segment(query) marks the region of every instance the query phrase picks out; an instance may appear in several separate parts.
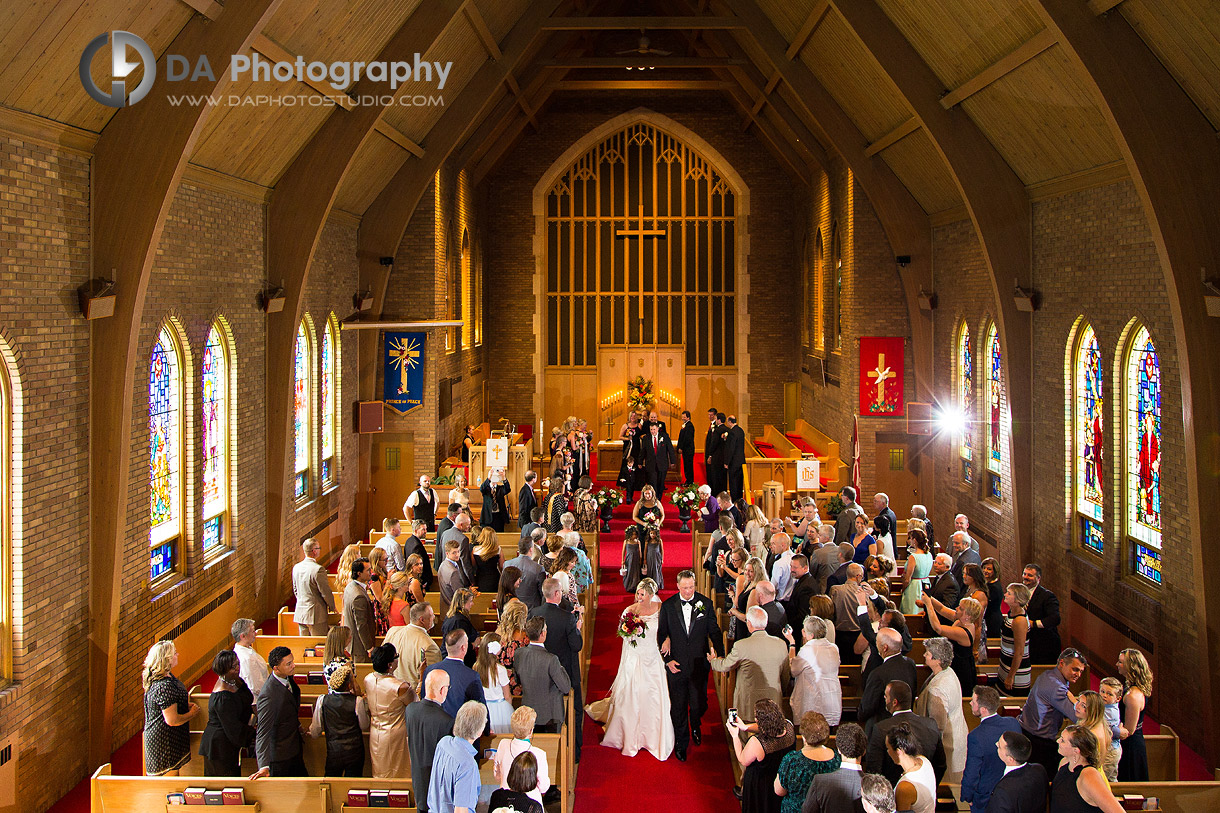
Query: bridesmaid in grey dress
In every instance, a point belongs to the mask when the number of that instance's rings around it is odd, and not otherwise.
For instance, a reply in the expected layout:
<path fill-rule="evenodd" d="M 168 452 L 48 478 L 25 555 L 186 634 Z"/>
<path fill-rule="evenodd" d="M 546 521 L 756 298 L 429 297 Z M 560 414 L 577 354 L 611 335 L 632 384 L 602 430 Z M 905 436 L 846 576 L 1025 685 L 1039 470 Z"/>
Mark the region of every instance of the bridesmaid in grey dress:
<path fill-rule="evenodd" d="M 626 593 L 633 595 L 643 577 L 641 544 L 638 535 L 638 528 L 634 524 L 626 527 L 623 554 L 623 585 Z"/>
<path fill-rule="evenodd" d="M 663 547 L 659 528 L 650 528 L 647 533 L 645 547 L 645 556 L 647 575 L 656 583 L 658 592 L 664 588 L 663 575 Z"/>

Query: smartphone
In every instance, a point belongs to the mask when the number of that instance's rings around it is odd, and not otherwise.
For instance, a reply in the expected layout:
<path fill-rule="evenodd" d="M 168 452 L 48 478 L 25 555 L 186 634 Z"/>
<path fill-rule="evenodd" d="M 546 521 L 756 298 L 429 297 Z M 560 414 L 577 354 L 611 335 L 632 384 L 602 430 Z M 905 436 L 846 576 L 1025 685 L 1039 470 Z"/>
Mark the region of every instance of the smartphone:
<path fill-rule="evenodd" d="M 738 721 L 738 712 L 736 708 L 728 708 L 728 722 L 735 725 Z"/>
<path fill-rule="evenodd" d="M 782 632 L 786 635 L 790 635 L 792 632 L 792 628 L 790 625 L 786 625 L 782 628 Z"/>

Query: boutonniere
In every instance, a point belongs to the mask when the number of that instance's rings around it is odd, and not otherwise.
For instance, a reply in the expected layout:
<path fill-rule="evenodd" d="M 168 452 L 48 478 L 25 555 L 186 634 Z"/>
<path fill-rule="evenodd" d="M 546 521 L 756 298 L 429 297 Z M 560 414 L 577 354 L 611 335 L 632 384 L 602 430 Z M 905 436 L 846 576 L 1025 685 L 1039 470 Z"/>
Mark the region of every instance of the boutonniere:
<path fill-rule="evenodd" d="M 701 599 L 694 604 L 694 609 L 702 613 L 705 608 L 704 604 Z"/>

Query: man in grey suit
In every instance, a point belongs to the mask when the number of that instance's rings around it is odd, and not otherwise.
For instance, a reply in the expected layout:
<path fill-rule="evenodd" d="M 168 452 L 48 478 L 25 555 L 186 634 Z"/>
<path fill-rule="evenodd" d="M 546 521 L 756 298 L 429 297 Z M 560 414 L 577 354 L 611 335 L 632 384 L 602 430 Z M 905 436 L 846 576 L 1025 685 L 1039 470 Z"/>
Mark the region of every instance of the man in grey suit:
<path fill-rule="evenodd" d="M 854 723 L 844 723 L 837 729 L 835 746 L 841 757 L 841 767 L 835 772 L 813 775 L 800 813 L 856 813 L 860 808 L 862 769 L 861 763 L 866 751 L 867 739 L 861 726 Z"/>
<path fill-rule="evenodd" d="M 367 558 L 361 557 L 353 561 L 351 575 L 343 596 L 342 625 L 348 627 L 352 633 L 351 647 L 354 661 L 358 663 L 367 663 L 371 661 L 372 651 L 375 647 L 375 623 L 373 610 L 367 587 L 372 571 Z"/>
<path fill-rule="evenodd" d="M 438 569 L 439 590 L 444 608 L 448 607 L 458 589 L 471 586 L 472 582 L 467 576 L 460 562 L 461 552 L 461 543 L 457 539 L 451 538 L 446 541 L 444 548 L 445 558 Z"/>
<path fill-rule="evenodd" d="M 438 542 L 438 548 L 442 557 L 447 558 L 446 545 L 450 540 L 456 540 L 460 547 L 460 558 L 457 563 L 462 569 L 468 584 L 474 584 L 476 571 L 474 564 L 473 549 L 469 534 L 472 526 L 470 514 L 462 513 L 457 516 L 454 526 L 445 532 Z"/>
<path fill-rule="evenodd" d="M 250 778 L 255 779 L 267 776 L 278 777 L 298 777 L 307 776 L 303 755 L 302 729 L 298 713 L 300 701 L 300 690 L 293 678 L 296 663 L 288 647 L 278 646 L 271 650 L 268 659 L 271 673 L 257 699 L 257 714 L 259 723 L 256 739 L 256 754 L 259 770 Z"/>
<path fill-rule="evenodd" d="M 973 564 L 981 566 L 981 559 L 979 553 L 972 549 L 970 545 L 971 538 L 966 531 L 958 531 L 951 535 L 951 541 L 953 556 L 950 571 L 958 585 L 958 595 L 963 597 L 967 595 L 964 582 L 964 571 L 967 565 Z"/>
<path fill-rule="evenodd" d="M 956 608 L 959 601 L 960 592 L 957 581 L 950 572 L 952 565 L 952 559 L 948 554 L 942 553 L 936 556 L 929 579 L 931 583 L 925 588 L 926 592 L 949 608 Z"/>
<path fill-rule="evenodd" d="M 525 631 L 530 641 L 529 645 L 519 648 L 514 657 L 514 669 L 522 688 L 522 704 L 534 709 L 537 713 L 536 726 L 539 730 L 558 731 L 564 721 L 564 698 L 572 689 L 572 683 L 558 657 L 545 648 L 547 630 L 546 621 L 542 616 L 534 616 L 526 621 Z"/>
<path fill-rule="evenodd" d="M 850 486 L 845 486 L 840 490 L 839 495 L 845 506 L 837 514 L 835 526 L 836 530 L 835 538 L 837 543 L 850 542 L 854 534 L 854 520 L 856 516 L 863 516 L 864 512 L 856 502 L 856 493 L 854 488 Z"/>
<path fill-rule="evenodd" d="M 828 594 L 827 580 L 837 569 L 842 563 L 839 557 L 839 551 L 834 542 L 835 527 L 825 523 L 817 528 L 817 543 L 810 558 L 810 571 L 814 576 L 818 594 Z"/>
<path fill-rule="evenodd" d="M 303 636 L 326 636 L 329 631 L 328 613 L 336 612 L 333 595 L 328 581 L 327 572 L 316 560 L 320 552 L 320 545 L 312 539 L 306 539 L 302 544 L 304 559 L 293 567 L 292 584 L 296 602 L 293 619 L 299 625 L 299 634 Z"/>
<path fill-rule="evenodd" d="M 516 567 L 521 573 L 521 582 L 517 590 L 517 597 L 531 610 L 542 604 L 541 589 L 542 582 L 546 577 L 545 571 L 532 557 L 536 542 L 535 537 L 531 535 L 524 538 L 519 543 L 519 555 L 505 563 L 505 567 Z M 538 528 L 538 536 L 545 539 L 545 530 Z"/>

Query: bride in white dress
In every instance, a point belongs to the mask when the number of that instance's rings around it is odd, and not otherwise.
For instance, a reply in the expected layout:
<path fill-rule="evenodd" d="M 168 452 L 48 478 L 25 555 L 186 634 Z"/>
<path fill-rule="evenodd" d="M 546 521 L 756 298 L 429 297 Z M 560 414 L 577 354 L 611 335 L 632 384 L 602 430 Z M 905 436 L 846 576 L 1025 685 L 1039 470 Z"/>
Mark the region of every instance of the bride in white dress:
<path fill-rule="evenodd" d="M 624 640 L 619 667 L 609 695 L 605 699 L 586 705 L 586 711 L 606 728 L 601 745 L 620 749 L 624 755 L 634 756 L 642 749 L 650 752 L 659 760 L 665 761 L 674 749 L 675 736 L 670 713 L 670 701 L 664 663 L 660 654 L 656 638 L 661 601 L 655 596 L 655 583 L 650 579 L 642 579 L 635 593 L 636 603 L 626 608 L 620 620 L 629 612 L 635 612 L 645 624 L 645 637 L 635 640 L 635 646 Z"/>

